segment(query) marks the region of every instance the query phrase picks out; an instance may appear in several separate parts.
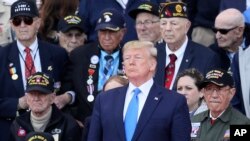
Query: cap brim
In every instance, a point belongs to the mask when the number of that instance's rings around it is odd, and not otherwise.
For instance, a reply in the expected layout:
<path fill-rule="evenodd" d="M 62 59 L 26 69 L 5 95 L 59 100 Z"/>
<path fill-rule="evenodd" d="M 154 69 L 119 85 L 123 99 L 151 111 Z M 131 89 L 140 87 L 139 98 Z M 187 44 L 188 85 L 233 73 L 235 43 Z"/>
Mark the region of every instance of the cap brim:
<path fill-rule="evenodd" d="M 31 86 L 25 90 L 27 91 L 25 92 L 37 91 L 42 92 L 43 94 L 47 94 L 54 93 L 50 90 L 46 89 L 39 86 Z"/>
<path fill-rule="evenodd" d="M 156 16 L 160 16 L 158 15 L 160 14 L 153 11 L 149 11 L 144 9 L 136 9 L 131 11 L 127 14 L 131 17 L 131 18 L 136 19 L 137 15 L 140 13 L 145 12 Z"/>
<path fill-rule="evenodd" d="M 66 32 L 72 29 L 77 29 L 81 31 L 82 32 L 84 32 L 84 30 L 81 26 L 77 25 L 70 25 L 66 26 L 66 27 L 61 29 L 60 31 L 65 32 Z"/>
<path fill-rule="evenodd" d="M 33 14 L 27 13 L 16 13 L 18 14 L 14 14 L 10 19 L 13 19 L 15 17 L 20 16 L 24 16 L 33 17 L 31 18 L 38 16 Z"/>
<path fill-rule="evenodd" d="M 225 84 L 221 83 L 211 80 L 205 80 L 202 84 L 201 82 L 200 88 L 204 88 L 205 87 L 210 83 L 212 83 L 218 86 L 223 87 L 224 85 Z"/>
<path fill-rule="evenodd" d="M 102 23 L 102 24 L 97 25 L 95 29 L 96 31 L 99 30 L 105 30 L 118 31 L 122 28 L 111 24 Z"/>

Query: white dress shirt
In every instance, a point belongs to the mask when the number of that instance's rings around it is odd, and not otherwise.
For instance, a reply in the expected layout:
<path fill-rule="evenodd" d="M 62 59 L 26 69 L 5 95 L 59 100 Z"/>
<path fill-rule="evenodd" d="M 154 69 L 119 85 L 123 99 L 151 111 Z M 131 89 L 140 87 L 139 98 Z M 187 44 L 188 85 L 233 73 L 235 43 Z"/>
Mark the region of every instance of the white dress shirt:
<path fill-rule="evenodd" d="M 34 62 L 34 64 L 36 72 L 40 72 L 42 71 L 41 66 L 40 56 L 38 46 L 38 42 L 37 37 L 36 39 L 29 47 L 31 50 L 31 55 Z M 25 46 L 23 46 L 17 39 L 17 45 L 19 52 L 19 57 L 21 68 L 23 83 L 24 89 L 26 89 L 26 85 L 25 68 L 25 62 L 26 52 L 23 50 L 25 50 Z"/>
<path fill-rule="evenodd" d="M 146 100 L 148 96 L 150 90 L 153 84 L 153 79 L 151 79 L 149 80 L 137 88 L 139 88 L 141 91 L 142 92 L 138 94 L 139 103 L 138 116 L 137 120 L 139 119 L 141 112 L 144 106 Z M 129 84 L 126 94 L 124 107 L 123 114 L 123 119 L 125 119 L 125 117 L 127 110 L 129 104 L 132 98 L 134 93 L 133 92 L 134 89 L 138 87 L 134 86 L 132 83 L 129 83 Z"/>
<path fill-rule="evenodd" d="M 170 60 L 169 55 L 171 54 L 175 54 L 177 58 L 177 60 L 175 62 L 175 70 L 173 78 L 171 83 L 170 88 L 171 89 L 173 88 L 173 84 L 174 84 L 177 73 L 179 70 L 182 60 L 184 56 L 185 51 L 187 46 L 188 40 L 187 36 L 186 39 L 182 45 L 177 51 L 173 52 L 169 49 L 167 43 L 166 46 L 166 60 L 165 69 L 170 62 Z"/>

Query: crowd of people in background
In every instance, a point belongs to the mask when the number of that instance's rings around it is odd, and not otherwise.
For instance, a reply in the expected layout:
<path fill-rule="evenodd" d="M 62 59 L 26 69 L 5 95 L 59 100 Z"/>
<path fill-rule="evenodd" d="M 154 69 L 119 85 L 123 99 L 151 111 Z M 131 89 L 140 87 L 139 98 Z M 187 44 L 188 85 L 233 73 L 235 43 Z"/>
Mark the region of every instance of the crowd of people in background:
<path fill-rule="evenodd" d="M 249 62 L 250 28 L 250 0 L 118 0 L 114 1 L 106 0 L 0 0 L 0 141 L 30 141 L 40 138 L 53 141 L 110 141 L 115 140 L 134 141 L 155 141 L 230 140 L 230 126 L 235 124 L 250 125 L 250 66 Z"/>

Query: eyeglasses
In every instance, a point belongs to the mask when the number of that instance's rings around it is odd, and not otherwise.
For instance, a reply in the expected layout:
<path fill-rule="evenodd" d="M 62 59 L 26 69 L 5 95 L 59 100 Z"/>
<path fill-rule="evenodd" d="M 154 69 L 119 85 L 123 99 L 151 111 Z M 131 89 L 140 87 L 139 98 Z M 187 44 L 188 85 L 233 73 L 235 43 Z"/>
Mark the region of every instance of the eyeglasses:
<path fill-rule="evenodd" d="M 156 21 L 148 20 L 143 21 L 145 22 L 139 21 L 135 23 L 137 27 L 138 26 L 144 25 L 148 27 L 149 26 L 153 24 L 154 23 L 156 23 L 160 21 L 158 20 Z"/>
<path fill-rule="evenodd" d="M 14 17 L 12 20 L 13 25 L 15 26 L 19 26 L 20 25 L 22 21 L 27 25 L 32 25 L 33 23 L 33 18 L 28 16 L 17 16 L 19 17 Z"/>
<path fill-rule="evenodd" d="M 236 29 L 238 26 L 228 29 L 219 29 L 214 27 L 213 29 L 212 27 L 213 32 L 215 33 L 220 32 L 222 34 L 226 34 L 232 30 Z"/>
<path fill-rule="evenodd" d="M 210 95 L 214 93 L 215 90 L 217 94 L 221 94 L 226 91 L 231 89 L 227 87 L 215 87 L 209 86 L 204 88 L 206 94 Z"/>

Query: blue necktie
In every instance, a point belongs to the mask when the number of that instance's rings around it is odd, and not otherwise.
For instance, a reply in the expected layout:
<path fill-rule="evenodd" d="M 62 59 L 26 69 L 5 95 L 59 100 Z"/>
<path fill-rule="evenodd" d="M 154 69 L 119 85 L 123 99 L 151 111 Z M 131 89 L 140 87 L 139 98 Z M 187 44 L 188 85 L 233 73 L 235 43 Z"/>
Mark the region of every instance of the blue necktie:
<path fill-rule="evenodd" d="M 138 94 L 141 92 L 139 88 L 137 88 L 133 90 L 134 93 L 132 98 L 128 106 L 128 107 L 125 117 L 125 127 L 126 137 L 126 141 L 131 141 L 135 130 L 136 129 L 138 113 L 139 106 L 138 101 Z"/>
<path fill-rule="evenodd" d="M 107 55 L 104 57 L 106 61 L 106 64 L 104 68 L 104 73 L 106 76 L 111 68 L 112 64 L 112 63 L 114 59 L 111 55 Z"/>

